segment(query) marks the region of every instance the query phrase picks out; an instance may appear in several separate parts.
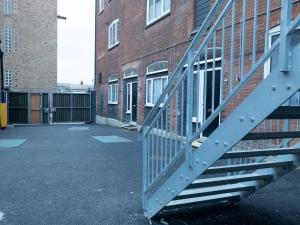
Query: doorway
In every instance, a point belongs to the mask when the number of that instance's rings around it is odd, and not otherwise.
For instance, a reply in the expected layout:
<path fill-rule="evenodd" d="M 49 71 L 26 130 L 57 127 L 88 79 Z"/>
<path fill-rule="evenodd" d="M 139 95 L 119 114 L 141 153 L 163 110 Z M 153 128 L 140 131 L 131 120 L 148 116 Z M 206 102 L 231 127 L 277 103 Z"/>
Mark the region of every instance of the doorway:
<path fill-rule="evenodd" d="M 131 83 L 127 83 L 127 109 L 126 113 L 130 114 L 130 122 L 132 123 L 136 123 L 137 121 L 137 82 L 129 82 Z"/>

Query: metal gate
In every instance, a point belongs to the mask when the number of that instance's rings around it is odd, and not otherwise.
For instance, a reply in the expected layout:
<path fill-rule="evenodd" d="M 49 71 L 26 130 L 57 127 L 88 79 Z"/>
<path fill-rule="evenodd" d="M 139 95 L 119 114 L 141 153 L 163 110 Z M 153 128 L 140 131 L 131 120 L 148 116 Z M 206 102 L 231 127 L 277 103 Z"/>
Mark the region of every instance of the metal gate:
<path fill-rule="evenodd" d="M 10 124 L 48 124 L 57 123 L 80 122 L 95 122 L 95 109 L 96 103 L 95 92 L 92 91 L 87 93 L 28 93 L 10 92 L 8 95 L 8 118 Z"/>

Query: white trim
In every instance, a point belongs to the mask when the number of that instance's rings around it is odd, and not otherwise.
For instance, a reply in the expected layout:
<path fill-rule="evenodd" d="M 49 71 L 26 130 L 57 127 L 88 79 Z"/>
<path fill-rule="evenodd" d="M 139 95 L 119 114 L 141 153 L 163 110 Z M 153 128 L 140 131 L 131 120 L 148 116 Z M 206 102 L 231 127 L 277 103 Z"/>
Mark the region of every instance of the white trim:
<path fill-rule="evenodd" d="M 169 8 L 165 11 L 163 11 L 164 9 L 164 5 L 166 0 L 161 0 L 160 13 L 160 15 L 155 17 L 155 14 L 154 17 L 151 21 L 149 18 L 150 14 L 150 1 L 153 1 L 151 0 L 147 0 L 146 18 L 146 25 L 149 25 L 154 23 L 154 22 L 159 20 L 166 15 L 170 13 L 171 9 L 171 0 L 169 0 L 170 2 Z M 155 12 L 155 8 L 156 8 L 154 4 L 154 14 Z M 155 5 L 155 0 L 153 0 L 154 2 Z"/>
<path fill-rule="evenodd" d="M 160 76 L 158 77 L 150 78 L 146 79 L 146 102 L 145 106 L 149 107 L 153 107 L 155 105 L 154 98 L 154 94 L 153 96 L 154 90 L 153 91 L 154 86 L 154 80 L 156 80 L 160 79 L 162 81 L 160 89 L 160 94 L 162 93 L 164 88 L 163 85 L 163 81 L 165 78 L 168 83 L 168 76 Z M 149 97 L 148 88 L 148 83 L 150 80 L 150 87 L 151 97 L 150 95 L 151 99 L 149 103 L 148 101 L 148 95 Z"/>
<path fill-rule="evenodd" d="M 133 77 L 138 77 L 138 71 L 135 69 L 129 69 L 124 72 L 124 77 L 123 75 L 124 79 L 135 78 Z M 137 73 L 135 75 L 129 76 L 126 77 L 125 75 L 127 71 L 134 71 Z"/>
<path fill-rule="evenodd" d="M 155 62 L 154 62 L 148 66 L 147 65 L 146 71 L 146 75 L 150 75 L 158 73 L 167 72 L 168 72 L 168 68 L 169 64 L 168 61 L 157 61 Z M 154 65 L 156 64 L 160 64 L 158 63 L 166 64 L 167 66 L 167 68 L 165 69 L 155 71 L 151 72 L 149 72 L 149 68 Z"/>
<path fill-rule="evenodd" d="M 126 88 L 127 92 L 126 90 L 126 113 L 131 114 L 132 112 L 132 82 L 128 83 L 127 82 Z M 130 91 L 130 99 L 129 101 L 131 102 L 128 102 L 128 94 Z M 129 109 L 130 108 L 128 111 L 128 105 L 129 107 L 130 105 Z"/>
<path fill-rule="evenodd" d="M 100 15 L 104 10 L 104 0 L 98 0 L 98 8 L 99 6 L 98 11 L 99 9 L 98 15 Z"/>
<path fill-rule="evenodd" d="M 217 57 L 219 58 L 215 58 L 215 62 L 221 61 L 221 57 Z M 207 63 L 212 63 L 213 61 L 213 59 L 208 59 L 206 62 Z M 206 61 L 200 61 L 200 62 L 200 66 L 201 64 L 205 64 L 205 62 Z M 199 63 L 199 62 L 195 62 L 194 65 L 195 66 L 197 66 Z M 185 63 L 184 68 L 188 67 L 188 64 L 186 64 Z"/>
<path fill-rule="evenodd" d="M 117 19 L 116 19 L 109 25 L 108 30 L 108 48 L 110 49 L 118 45 L 119 43 L 119 25 L 120 21 L 118 17 Z"/>
<path fill-rule="evenodd" d="M 112 84 L 108 85 L 108 104 L 115 105 L 119 104 L 118 103 L 118 83 L 114 84 Z M 116 90 L 115 97 L 116 99 L 114 100 L 112 99 L 113 95 L 113 86 L 115 86 L 115 92 Z"/>

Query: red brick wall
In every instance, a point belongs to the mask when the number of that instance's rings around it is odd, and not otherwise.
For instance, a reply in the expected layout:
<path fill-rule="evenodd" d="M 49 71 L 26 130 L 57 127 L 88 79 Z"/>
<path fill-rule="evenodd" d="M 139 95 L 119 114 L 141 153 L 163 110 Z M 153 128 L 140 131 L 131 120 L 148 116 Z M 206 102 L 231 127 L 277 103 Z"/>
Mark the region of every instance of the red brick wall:
<path fill-rule="evenodd" d="M 102 72 L 102 85 L 97 84 L 97 96 L 99 96 L 100 85 L 104 90 L 105 95 L 104 102 L 104 112 L 102 116 L 111 116 L 107 114 L 107 86 L 108 76 L 113 73 L 119 74 L 119 95 L 118 114 L 117 119 L 122 120 L 122 110 L 124 102 L 122 97 L 123 93 L 123 75 L 125 70 L 129 68 L 134 68 L 138 70 L 138 123 L 142 122 L 144 118 L 144 99 L 145 92 L 144 87 L 146 67 L 153 62 L 161 60 L 168 60 L 169 64 L 169 73 L 172 71 L 183 55 L 188 45 L 194 26 L 194 1 L 188 0 L 171 0 L 171 14 L 150 26 L 146 28 L 146 0 L 112 0 L 109 2 L 105 0 L 105 9 L 101 14 L 96 16 L 96 74 Z M 108 26 L 116 18 L 120 19 L 120 45 L 108 51 L 107 45 L 108 33 Z M 99 110 L 100 106 L 98 101 L 97 109 Z"/>

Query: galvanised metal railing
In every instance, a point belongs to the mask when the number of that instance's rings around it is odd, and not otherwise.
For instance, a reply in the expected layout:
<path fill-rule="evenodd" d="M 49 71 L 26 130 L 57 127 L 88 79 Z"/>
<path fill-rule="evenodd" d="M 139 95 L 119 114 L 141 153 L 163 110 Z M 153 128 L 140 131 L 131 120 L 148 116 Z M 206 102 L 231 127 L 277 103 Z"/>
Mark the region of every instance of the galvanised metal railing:
<path fill-rule="evenodd" d="M 163 177 L 177 163 L 181 154 L 185 153 L 185 159 L 189 161 L 192 168 L 193 144 L 195 140 L 206 141 L 214 130 L 271 71 L 270 62 L 277 54 L 286 55 L 288 50 L 286 45 L 289 34 L 295 30 L 300 24 L 300 15 L 291 23 L 293 5 L 299 5 L 299 1 L 284 0 L 280 1 L 268 0 L 261 1 L 233 0 L 224 1 L 217 0 L 192 42 L 181 62 L 171 77 L 167 86 L 146 119 L 140 131 L 143 136 L 143 170 L 144 192 L 148 191 L 155 183 L 159 184 L 159 178 Z M 275 35 L 270 35 L 270 28 L 279 24 L 271 24 L 272 19 L 281 14 L 280 28 L 281 32 L 277 41 Z M 282 71 L 288 70 L 288 61 L 283 61 L 276 65 Z M 241 116 L 240 121 L 245 120 Z"/>

